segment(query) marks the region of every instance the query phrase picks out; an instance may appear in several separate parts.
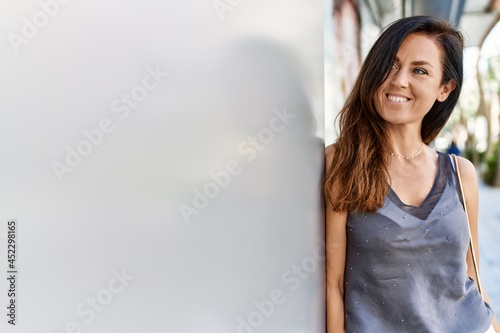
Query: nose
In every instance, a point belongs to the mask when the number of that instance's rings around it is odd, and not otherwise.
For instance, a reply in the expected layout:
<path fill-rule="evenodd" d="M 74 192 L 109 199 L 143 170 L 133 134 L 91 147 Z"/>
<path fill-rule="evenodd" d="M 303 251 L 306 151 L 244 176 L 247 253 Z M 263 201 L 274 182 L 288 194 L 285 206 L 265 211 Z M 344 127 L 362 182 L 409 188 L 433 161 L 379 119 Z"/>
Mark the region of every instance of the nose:
<path fill-rule="evenodd" d="M 408 86 L 408 80 L 407 76 L 406 71 L 402 70 L 403 69 L 399 69 L 397 70 L 393 70 L 391 74 L 391 84 L 399 88 L 407 88 Z"/>

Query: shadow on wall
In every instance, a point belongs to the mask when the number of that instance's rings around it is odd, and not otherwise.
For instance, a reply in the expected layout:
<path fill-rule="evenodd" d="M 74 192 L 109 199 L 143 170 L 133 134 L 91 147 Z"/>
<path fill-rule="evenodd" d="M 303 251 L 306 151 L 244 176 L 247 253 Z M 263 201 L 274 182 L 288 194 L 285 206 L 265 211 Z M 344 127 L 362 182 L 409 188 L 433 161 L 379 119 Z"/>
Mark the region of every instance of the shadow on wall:
<path fill-rule="evenodd" d="M 323 226 L 321 207 L 321 182 L 324 148 L 323 141 L 315 136 L 315 122 L 309 101 L 301 84 L 300 65 L 289 50 L 275 42 L 258 38 L 252 38 L 231 43 L 221 54 L 220 65 L 212 68 L 214 76 L 219 77 L 217 86 L 200 85 L 211 91 L 213 107 L 206 108 L 209 114 L 222 120 L 217 129 L 205 128 L 200 136 L 209 135 L 212 143 L 226 151 L 226 158 L 221 160 L 215 172 L 206 167 L 201 174 L 212 172 L 205 182 L 193 184 L 198 202 L 188 200 L 180 210 L 191 231 L 183 248 L 189 255 L 183 276 L 190 276 L 193 299 L 187 296 L 186 303 L 196 304 L 195 314 L 202 313 L 206 316 L 224 317 L 230 311 L 234 319 L 232 332 L 249 333 L 254 331 L 265 332 L 324 332 Z M 198 244 L 194 250 L 191 244 Z"/>

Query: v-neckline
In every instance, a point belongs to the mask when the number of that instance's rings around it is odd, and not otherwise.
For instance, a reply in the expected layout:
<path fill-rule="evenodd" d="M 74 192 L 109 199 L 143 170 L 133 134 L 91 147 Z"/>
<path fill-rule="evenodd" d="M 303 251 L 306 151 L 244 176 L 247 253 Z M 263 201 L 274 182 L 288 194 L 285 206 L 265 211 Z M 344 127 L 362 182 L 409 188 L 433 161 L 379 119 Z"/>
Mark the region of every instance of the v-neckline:
<path fill-rule="evenodd" d="M 415 217 L 420 218 L 410 211 L 414 210 L 418 210 L 423 208 L 429 201 L 434 194 L 439 183 L 439 181 L 442 176 L 442 169 L 443 167 L 442 154 L 438 152 L 438 171 L 432 186 L 429 192 L 425 198 L 419 206 L 415 206 L 408 204 L 404 203 L 400 198 L 394 189 L 389 185 L 389 192 L 388 196 L 391 201 L 397 206 L 407 213 Z M 444 188 L 440 194 L 436 201 L 436 204 L 439 200 L 439 199 L 444 191 Z M 426 216 L 429 216 L 433 209 L 430 209 Z"/>

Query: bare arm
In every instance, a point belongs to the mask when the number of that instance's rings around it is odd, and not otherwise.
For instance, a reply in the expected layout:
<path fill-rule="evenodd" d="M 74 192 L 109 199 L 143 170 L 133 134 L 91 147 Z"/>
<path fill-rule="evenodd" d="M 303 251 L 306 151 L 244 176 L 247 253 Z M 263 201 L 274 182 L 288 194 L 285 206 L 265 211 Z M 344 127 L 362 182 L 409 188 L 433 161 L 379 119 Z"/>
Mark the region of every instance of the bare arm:
<path fill-rule="evenodd" d="M 346 233 L 347 213 L 343 212 L 334 212 L 329 202 L 326 202 L 326 250 L 327 260 L 326 264 L 327 284 L 327 293 L 326 297 L 327 305 L 327 333 L 345 333 L 344 324 L 344 303 L 343 299 L 344 293 L 344 274 L 346 255 Z M 326 151 L 326 164 L 327 170 L 331 165 L 333 158 L 333 149 L 330 145 Z"/>
<path fill-rule="evenodd" d="M 465 199 L 467 206 L 469 222 L 471 230 L 471 234 L 474 246 L 474 251 L 476 255 L 478 269 L 479 271 L 479 257 L 478 230 L 478 187 L 476 170 L 473 164 L 468 160 L 459 157 L 458 165 L 459 165 L 463 187 L 465 194 Z M 468 275 L 477 281 L 477 279 L 472 259 L 472 255 L 469 249 L 467 256 Z M 496 332 L 500 333 L 500 327 L 496 318 L 493 318 L 493 325 Z M 484 290 L 483 291 L 483 295 L 486 301 L 491 304 Z"/>

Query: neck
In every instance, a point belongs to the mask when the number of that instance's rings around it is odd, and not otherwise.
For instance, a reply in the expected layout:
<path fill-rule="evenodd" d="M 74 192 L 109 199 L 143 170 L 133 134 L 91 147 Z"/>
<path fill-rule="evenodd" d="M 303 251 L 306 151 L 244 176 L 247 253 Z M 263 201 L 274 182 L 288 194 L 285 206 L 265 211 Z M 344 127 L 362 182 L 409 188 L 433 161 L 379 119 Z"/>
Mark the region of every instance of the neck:
<path fill-rule="evenodd" d="M 395 155 L 405 157 L 409 157 L 415 154 L 419 153 L 420 149 L 424 147 L 423 141 L 420 134 L 420 131 L 390 131 L 389 141 L 390 145 L 390 152 Z"/>

